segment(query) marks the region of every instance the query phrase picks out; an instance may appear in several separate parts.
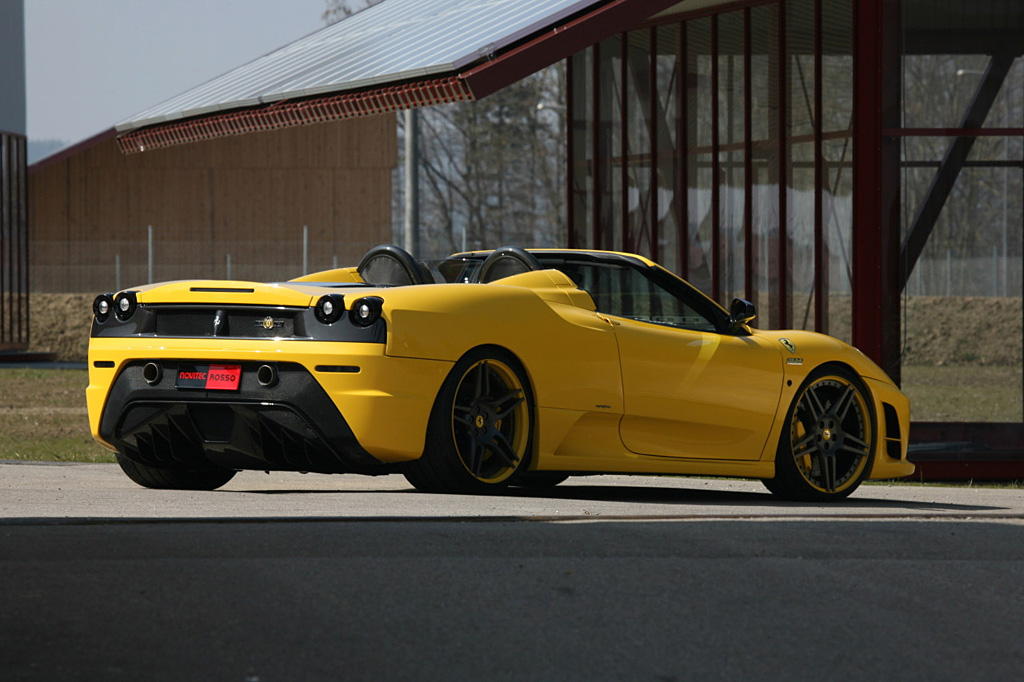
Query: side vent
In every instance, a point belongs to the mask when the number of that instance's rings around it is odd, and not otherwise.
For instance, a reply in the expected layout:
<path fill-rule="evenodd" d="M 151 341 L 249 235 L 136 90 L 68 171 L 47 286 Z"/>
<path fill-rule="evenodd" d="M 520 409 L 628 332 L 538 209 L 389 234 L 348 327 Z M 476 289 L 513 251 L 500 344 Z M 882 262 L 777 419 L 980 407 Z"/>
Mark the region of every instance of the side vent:
<path fill-rule="evenodd" d="M 895 408 L 891 404 L 883 403 L 885 430 L 886 453 L 890 458 L 898 460 L 902 458 L 902 452 L 901 425 Z"/>

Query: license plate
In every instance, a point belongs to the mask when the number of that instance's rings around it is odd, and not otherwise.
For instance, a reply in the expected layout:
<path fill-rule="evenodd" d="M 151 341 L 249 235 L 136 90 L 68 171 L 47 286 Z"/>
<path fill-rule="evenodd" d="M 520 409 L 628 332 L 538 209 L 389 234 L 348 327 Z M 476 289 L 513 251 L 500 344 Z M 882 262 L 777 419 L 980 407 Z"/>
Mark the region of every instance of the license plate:
<path fill-rule="evenodd" d="M 177 388 L 215 390 L 237 390 L 240 384 L 241 372 L 241 365 L 212 365 L 183 365 L 178 368 L 175 384 Z"/>

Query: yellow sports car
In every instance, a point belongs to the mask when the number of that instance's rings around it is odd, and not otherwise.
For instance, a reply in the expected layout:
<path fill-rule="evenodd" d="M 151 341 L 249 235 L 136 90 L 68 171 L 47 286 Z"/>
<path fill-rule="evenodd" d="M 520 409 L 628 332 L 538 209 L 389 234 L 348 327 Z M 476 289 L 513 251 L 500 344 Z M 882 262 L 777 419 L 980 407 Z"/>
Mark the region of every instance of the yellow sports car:
<path fill-rule="evenodd" d="M 555 484 L 570 476 L 599 473 L 710 475 L 759 478 L 778 496 L 805 501 L 845 498 L 866 478 L 896 478 L 913 472 L 906 458 L 910 403 L 880 368 L 857 350 L 834 338 L 805 331 L 761 331 L 750 328 L 754 305 L 738 298 L 728 311 L 669 271 L 638 255 L 580 250 L 526 250 L 516 247 L 457 254 L 429 266 L 394 245 L 373 248 L 358 266 L 315 273 L 287 282 L 187 281 L 157 284 L 96 297 L 89 351 L 88 409 L 95 439 L 114 450 L 122 468 L 135 483 L 154 488 L 215 489 L 241 469 L 373 474 L 401 473 L 420 491 L 470 493 Z"/>

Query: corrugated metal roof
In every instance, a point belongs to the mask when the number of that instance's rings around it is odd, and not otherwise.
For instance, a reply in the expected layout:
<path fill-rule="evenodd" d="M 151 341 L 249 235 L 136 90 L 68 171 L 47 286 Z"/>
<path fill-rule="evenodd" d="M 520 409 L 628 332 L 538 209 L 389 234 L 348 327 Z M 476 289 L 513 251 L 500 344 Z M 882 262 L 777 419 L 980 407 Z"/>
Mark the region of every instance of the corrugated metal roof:
<path fill-rule="evenodd" d="M 152 125 L 289 99 L 322 96 L 454 72 L 485 59 L 504 48 L 582 10 L 601 4 L 603 0 L 388 0 L 327 27 L 123 121 L 115 127 L 122 133 Z"/>

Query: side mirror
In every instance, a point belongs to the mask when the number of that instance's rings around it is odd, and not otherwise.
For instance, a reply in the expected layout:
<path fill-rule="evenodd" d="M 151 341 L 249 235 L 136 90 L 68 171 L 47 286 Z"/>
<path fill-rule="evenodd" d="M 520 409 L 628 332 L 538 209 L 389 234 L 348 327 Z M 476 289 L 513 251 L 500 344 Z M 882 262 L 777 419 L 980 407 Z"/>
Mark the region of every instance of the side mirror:
<path fill-rule="evenodd" d="M 756 309 L 753 303 L 744 299 L 736 298 L 731 302 L 729 320 L 731 329 L 736 332 L 740 327 L 748 324 L 757 317 Z"/>

